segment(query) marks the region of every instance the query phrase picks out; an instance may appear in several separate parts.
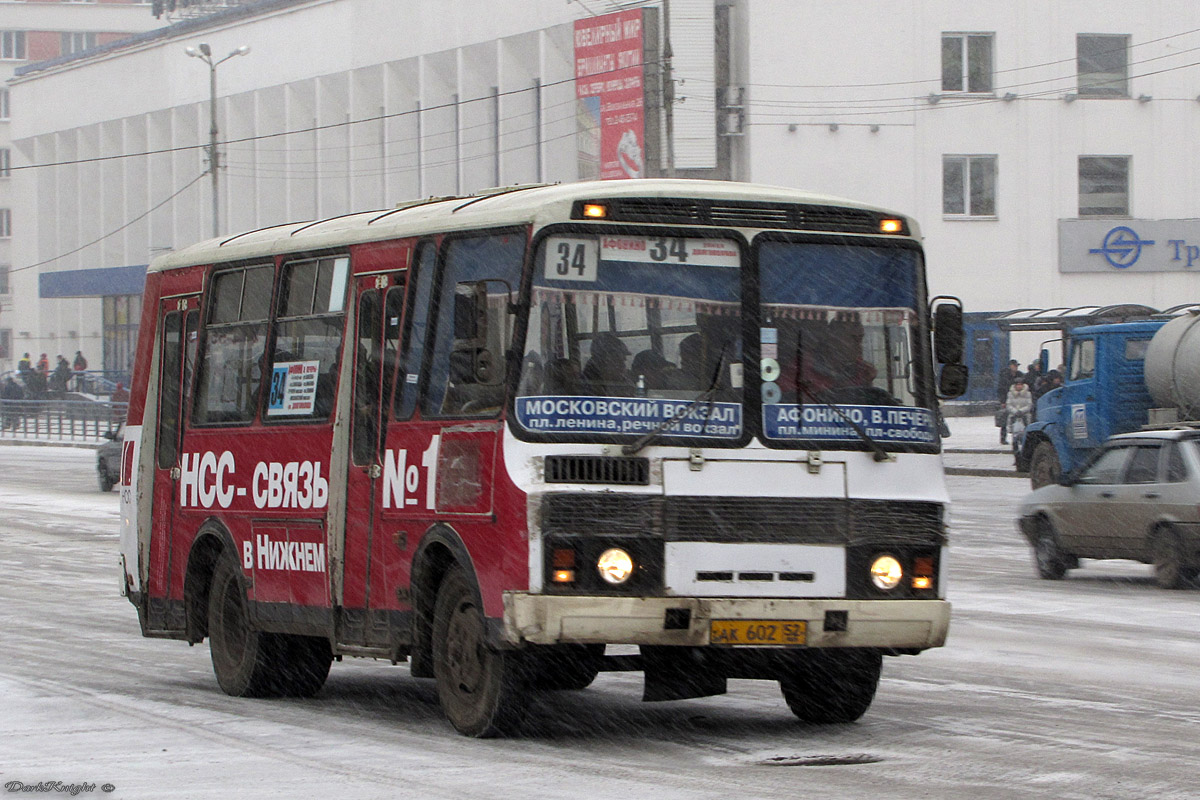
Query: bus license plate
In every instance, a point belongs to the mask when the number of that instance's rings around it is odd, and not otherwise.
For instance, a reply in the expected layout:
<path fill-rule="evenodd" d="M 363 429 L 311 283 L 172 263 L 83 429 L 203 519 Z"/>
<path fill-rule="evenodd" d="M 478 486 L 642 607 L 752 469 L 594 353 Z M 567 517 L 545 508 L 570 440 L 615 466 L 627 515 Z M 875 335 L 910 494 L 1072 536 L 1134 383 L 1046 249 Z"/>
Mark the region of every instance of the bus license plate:
<path fill-rule="evenodd" d="M 710 625 L 710 645 L 754 646 L 797 646 L 806 644 L 806 621 L 764 620 L 735 619 L 733 620 L 711 620 Z"/>

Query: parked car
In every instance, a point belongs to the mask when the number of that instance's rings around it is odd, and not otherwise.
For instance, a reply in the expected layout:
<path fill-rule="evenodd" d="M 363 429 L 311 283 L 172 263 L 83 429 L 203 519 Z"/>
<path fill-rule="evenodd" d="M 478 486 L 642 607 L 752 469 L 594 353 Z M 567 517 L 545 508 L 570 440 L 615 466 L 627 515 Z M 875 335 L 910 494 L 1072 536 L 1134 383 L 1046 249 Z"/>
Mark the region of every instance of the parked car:
<path fill-rule="evenodd" d="M 124 424 L 122 423 L 117 429 L 104 435 L 110 440 L 104 443 L 97 449 L 97 468 L 99 489 L 103 492 L 110 492 L 119 481 L 123 441 L 123 434 Z"/>
<path fill-rule="evenodd" d="M 1153 565 L 1156 582 L 1165 589 L 1183 588 L 1200 574 L 1200 429 L 1131 432 L 1109 438 L 1084 464 L 1057 482 L 1035 490 L 1022 501 L 1019 511 L 1019 528 L 1032 547 L 1037 571 L 1043 579 L 1060 579 L 1082 559 L 1130 559 Z"/>

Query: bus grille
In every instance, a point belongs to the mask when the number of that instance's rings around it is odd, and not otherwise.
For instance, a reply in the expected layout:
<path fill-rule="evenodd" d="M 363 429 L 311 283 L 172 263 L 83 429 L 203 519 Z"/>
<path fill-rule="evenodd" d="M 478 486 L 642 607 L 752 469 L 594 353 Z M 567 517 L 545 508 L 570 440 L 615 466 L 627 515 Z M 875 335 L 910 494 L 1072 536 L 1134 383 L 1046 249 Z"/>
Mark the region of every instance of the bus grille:
<path fill-rule="evenodd" d="M 642 222 L 683 225 L 765 228 L 875 234 L 880 232 L 879 222 L 884 216 L 874 212 L 860 209 L 831 206 L 783 203 L 763 203 L 664 198 L 614 198 L 603 202 L 608 208 L 606 219 L 613 222 Z M 582 218 L 582 202 L 574 216 Z"/>
<path fill-rule="evenodd" d="M 649 462 L 647 458 L 590 456 L 546 456 L 545 461 L 545 482 L 550 483 L 649 485 Z"/>
<path fill-rule="evenodd" d="M 623 494 L 548 494 L 541 511 L 544 530 L 660 533 L 667 541 L 694 542 L 744 542 L 810 544 L 842 544 L 852 546 L 942 546 L 946 541 L 942 508 L 938 503 L 818 498 L 653 497 Z"/>

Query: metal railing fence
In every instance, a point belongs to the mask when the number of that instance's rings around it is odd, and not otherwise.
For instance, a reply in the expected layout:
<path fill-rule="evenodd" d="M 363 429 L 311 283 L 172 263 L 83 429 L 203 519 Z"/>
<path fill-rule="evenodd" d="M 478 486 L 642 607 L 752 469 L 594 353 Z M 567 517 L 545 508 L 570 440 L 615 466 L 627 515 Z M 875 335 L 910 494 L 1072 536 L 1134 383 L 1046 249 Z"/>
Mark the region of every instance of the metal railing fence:
<path fill-rule="evenodd" d="M 0 440 L 10 439 L 41 441 L 102 441 L 108 438 L 105 434 L 116 432 L 125 418 L 128 402 L 98 402 L 79 400 L 28 400 L 0 399 Z"/>

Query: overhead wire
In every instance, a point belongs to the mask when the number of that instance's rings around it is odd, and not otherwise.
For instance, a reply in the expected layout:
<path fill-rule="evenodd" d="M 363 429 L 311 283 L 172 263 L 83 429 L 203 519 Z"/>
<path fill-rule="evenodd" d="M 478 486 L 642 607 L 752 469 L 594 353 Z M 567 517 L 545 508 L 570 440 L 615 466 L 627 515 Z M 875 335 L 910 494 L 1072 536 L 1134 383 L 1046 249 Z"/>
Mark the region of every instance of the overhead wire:
<path fill-rule="evenodd" d="M 98 238 L 73 249 L 34 264 L 10 269 L 9 274 L 41 267 L 80 252 L 103 241 L 132 226 L 172 201 L 209 174 L 207 171 L 201 173 L 160 202 L 140 215 Z"/>

